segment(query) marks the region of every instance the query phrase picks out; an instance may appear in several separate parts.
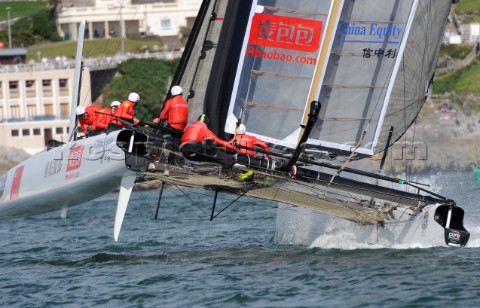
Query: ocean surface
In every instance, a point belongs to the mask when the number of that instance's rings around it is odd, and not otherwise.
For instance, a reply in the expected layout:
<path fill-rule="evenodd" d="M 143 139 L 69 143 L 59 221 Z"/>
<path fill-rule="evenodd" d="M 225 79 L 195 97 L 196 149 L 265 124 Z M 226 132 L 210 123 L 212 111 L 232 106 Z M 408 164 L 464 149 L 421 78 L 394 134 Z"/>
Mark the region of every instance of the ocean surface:
<path fill-rule="evenodd" d="M 274 244 L 277 204 L 245 197 L 227 208 L 214 221 L 209 221 L 213 193 L 197 190 L 171 188 L 164 191 L 158 221 L 154 217 L 159 191 L 134 191 L 118 243 L 113 241 L 113 227 L 117 194 L 111 193 L 91 202 L 69 209 L 67 220 L 60 219 L 60 213 L 51 213 L 39 216 L 0 222 L 0 303 L 2 307 L 238 307 L 427 307 L 441 306 L 470 307 L 480 306 L 480 184 L 475 182 L 472 172 L 426 174 L 423 180 L 431 180 L 433 189 L 456 200 L 466 213 L 465 226 L 471 233 L 470 242 L 466 248 L 414 247 L 390 248 L 351 242 L 343 237 L 337 246 L 330 244 L 326 248 Z M 220 193 L 216 213 L 228 206 L 236 197 Z"/>

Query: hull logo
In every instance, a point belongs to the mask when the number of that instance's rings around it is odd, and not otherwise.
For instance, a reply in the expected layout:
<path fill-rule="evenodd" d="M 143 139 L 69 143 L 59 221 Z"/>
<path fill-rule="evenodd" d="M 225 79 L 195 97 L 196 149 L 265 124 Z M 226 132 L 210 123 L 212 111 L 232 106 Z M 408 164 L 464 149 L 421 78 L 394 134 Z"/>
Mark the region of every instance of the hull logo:
<path fill-rule="evenodd" d="M 66 172 L 80 168 L 82 160 L 82 158 L 84 147 L 83 145 L 78 145 L 80 146 L 73 147 L 70 151 L 68 158 L 68 162 L 67 165 Z"/>
<path fill-rule="evenodd" d="M 450 231 L 448 235 L 448 239 L 453 241 L 457 241 L 456 242 L 460 240 L 460 232 L 456 231 Z"/>

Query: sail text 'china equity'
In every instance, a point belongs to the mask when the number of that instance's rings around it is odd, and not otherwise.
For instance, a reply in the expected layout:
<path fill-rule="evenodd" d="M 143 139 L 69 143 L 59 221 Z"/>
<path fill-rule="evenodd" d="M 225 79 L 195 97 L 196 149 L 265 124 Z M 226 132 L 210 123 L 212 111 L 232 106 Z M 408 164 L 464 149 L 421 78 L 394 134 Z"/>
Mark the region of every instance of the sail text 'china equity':
<path fill-rule="evenodd" d="M 364 25 L 358 25 L 354 23 L 340 22 L 337 29 L 337 35 L 346 36 L 365 36 L 376 37 L 382 40 L 386 40 L 390 38 L 397 39 L 401 36 L 402 28 L 397 26 L 393 24 L 383 25 L 375 23 Z"/>

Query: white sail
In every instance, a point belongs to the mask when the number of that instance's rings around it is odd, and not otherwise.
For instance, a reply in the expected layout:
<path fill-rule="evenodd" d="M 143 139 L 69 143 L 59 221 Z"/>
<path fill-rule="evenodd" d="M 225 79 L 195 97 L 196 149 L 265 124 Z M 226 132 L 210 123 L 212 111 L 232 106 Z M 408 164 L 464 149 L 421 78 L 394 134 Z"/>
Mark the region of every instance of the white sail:
<path fill-rule="evenodd" d="M 427 90 L 432 79 L 445 22 L 450 6 L 450 1 L 412 0 L 393 1 L 375 0 L 354 1 L 350 0 L 315 1 L 259 0 L 253 3 L 230 100 L 229 118 L 241 118 L 251 132 L 272 143 L 293 148 L 297 145 L 300 128 L 311 100 L 318 100 L 322 105 L 319 120 L 310 136 L 309 143 L 328 150 L 349 152 L 361 140 L 357 153 L 370 155 L 384 149 L 390 126 L 394 127 L 393 141 L 398 139 L 413 121 L 425 101 Z M 232 127 L 232 123 L 227 123 L 225 127 Z"/>

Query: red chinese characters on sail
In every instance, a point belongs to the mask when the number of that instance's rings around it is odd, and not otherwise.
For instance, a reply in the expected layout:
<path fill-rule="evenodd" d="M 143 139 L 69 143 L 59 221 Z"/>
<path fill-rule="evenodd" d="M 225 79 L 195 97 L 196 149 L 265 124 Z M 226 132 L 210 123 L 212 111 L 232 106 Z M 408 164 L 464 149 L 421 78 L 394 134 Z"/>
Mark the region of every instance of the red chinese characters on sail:
<path fill-rule="evenodd" d="M 82 144 L 71 149 L 69 154 L 66 172 L 80 168 L 82 159 L 83 151 L 84 148 Z"/>
<path fill-rule="evenodd" d="M 269 14 L 257 14 L 253 16 L 248 44 L 253 45 L 292 50 L 312 53 L 317 51 L 319 48 L 322 30 L 322 21 L 273 15 Z"/>

